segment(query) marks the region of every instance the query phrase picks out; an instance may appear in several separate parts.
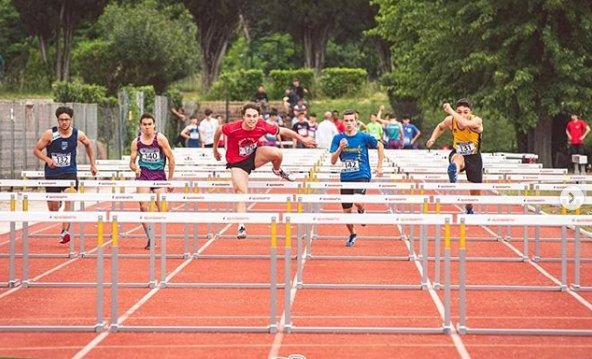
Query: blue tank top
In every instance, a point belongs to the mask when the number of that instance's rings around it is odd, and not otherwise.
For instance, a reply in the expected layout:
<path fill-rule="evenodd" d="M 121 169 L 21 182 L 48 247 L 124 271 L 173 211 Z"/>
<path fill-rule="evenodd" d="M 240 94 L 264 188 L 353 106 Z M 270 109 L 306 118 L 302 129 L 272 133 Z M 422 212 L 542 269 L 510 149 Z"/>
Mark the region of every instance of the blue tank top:
<path fill-rule="evenodd" d="M 46 179 L 66 174 L 77 174 L 76 156 L 77 154 L 78 131 L 76 128 L 72 128 L 72 134 L 66 138 L 62 138 L 56 125 L 52 129 L 52 138 L 50 143 L 46 147 L 46 155 L 54 160 L 56 164 L 56 168 L 50 168 L 46 163 L 44 171 Z"/>
<path fill-rule="evenodd" d="M 189 138 L 187 142 L 187 147 L 194 148 L 200 147 L 199 146 L 199 130 L 197 125 L 193 126 L 194 125 L 190 125 L 193 127 L 188 131 L 189 133 Z"/>
<path fill-rule="evenodd" d="M 157 133 L 155 133 L 152 143 L 147 145 L 141 142 L 141 136 L 137 136 L 137 146 L 139 157 L 138 165 L 142 170 L 142 177 L 146 176 L 150 180 L 160 180 L 164 172 L 166 161 L 166 157 L 158 143 L 157 138 Z M 159 178 L 152 178 L 157 177 Z"/>
<path fill-rule="evenodd" d="M 368 148 L 373 149 L 378 147 L 378 141 L 372 136 L 362 132 L 357 132 L 354 136 L 349 136 L 344 133 L 340 133 L 334 136 L 330 151 L 331 153 L 336 152 L 340 141 L 344 138 L 348 140 L 348 145 L 339 156 L 342 166 L 340 177 L 341 181 L 349 181 L 361 179 L 371 180 L 371 172 L 368 153 Z"/>

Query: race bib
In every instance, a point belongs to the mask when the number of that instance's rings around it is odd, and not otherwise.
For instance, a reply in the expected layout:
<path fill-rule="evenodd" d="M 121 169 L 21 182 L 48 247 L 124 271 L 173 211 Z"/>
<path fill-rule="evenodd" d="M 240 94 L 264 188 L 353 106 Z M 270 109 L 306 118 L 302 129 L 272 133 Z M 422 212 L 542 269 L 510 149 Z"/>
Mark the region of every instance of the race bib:
<path fill-rule="evenodd" d="M 304 137 L 306 137 L 308 134 L 308 130 L 305 128 L 302 128 L 298 129 L 298 134 Z"/>
<path fill-rule="evenodd" d="M 70 166 L 71 162 L 71 153 L 52 153 L 51 156 L 53 160 L 56 164 L 56 167 L 66 167 Z"/>
<path fill-rule="evenodd" d="M 256 144 L 249 144 L 251 145 L 241 146 L 239 148 L 239 154 L 241 157 L 245 157 L 250 155 L 254 152 L 256 147 L 257 147 Z"/>
<path fill-rule="evenodd" d="M 141 160 L 147 163 L 158 163 L 161 159 L 160 155 L 160 151 L 156 149 L 157 150 L 144 151 L 140 151 Z"/>
<path fill-rule="evenodd" d="M 475 146 L 473 142 L 458 142 L 456 152 L 462 155 L 467 155 L 474 154 L 475 152 Z"/>
<path fill-rule="evenodd" d="M 342 167 L 341 172 L 355 172 L 359 171 L 359 161 L 357 160 L 346 160 L 342 162 Z"/>

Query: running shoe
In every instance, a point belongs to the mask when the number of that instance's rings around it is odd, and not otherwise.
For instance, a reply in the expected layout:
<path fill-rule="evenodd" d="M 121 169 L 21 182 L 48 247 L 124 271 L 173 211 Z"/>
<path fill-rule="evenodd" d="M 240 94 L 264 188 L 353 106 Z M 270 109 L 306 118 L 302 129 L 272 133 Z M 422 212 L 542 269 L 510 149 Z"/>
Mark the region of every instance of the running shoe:
<path fill-rule="evenodd" d="M 276 175 L 288 181 L 293 182 L 295 181 L 295 179 L 292 175 L 292 174 L 287 173 L 281 169 L 278 170 L 272 169 L 272 172 Z"/>
<path fill-rule="evenodd" d="M 350 247 L 354 246 L 355 243 L 357 238 L 357 234 L 351 234 L 348 239 L 348 240 L 345 245 L 346 247 Z"/>
<path fill-rule="evenodd" d="M 457 181 L 457 167 L 455 163 L 450 163 L 448 167 L 447 171 L 449 178 L 450 183 L 456 183 Z"/>
<path fill-rule="evenodd" d="M 472 205 L 470 206 L 466 206 L 466 214 L 474 214 L 474 210 Z"/>
<path fill-rule="evenodd" d="M 237 235 L 237 239 L 245 239 L 247 236 L 246 227 L 243 225 L 239 225 Z"/>
<path fill-rule="evenodd" d="M 59 243 L 61 244 L 65 244 L 71 241 L 71 237 L 70 233 L 66 230 L 62 230 L 61 234 L 60 235 L 60 239 Z"/>
<path fill-rule="evenodd" d="M 150 246 L 151 242 L 149 238 L 147 242 L 147 243 L 144 248 L 146 250 L 150 250 Z"/>

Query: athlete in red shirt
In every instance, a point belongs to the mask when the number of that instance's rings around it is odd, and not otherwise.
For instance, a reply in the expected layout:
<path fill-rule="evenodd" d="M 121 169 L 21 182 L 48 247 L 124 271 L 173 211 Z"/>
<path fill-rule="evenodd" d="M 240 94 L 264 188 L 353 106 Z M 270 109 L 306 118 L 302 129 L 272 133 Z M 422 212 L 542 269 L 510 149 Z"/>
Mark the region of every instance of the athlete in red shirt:
<path fill-rule="evenodd" d="M 273 168 L 273 173 L 288 181 L 294 181 L 293 177 L 282 170 L 281 165 L 283 157 L 281 150 L 276 147 L 266 146 L 258 147 L 257 142 L 260 137 L 267 134 L 286 136 L 304 143 L 308 147 L 314 147 L 316 144 L 313 138 L 301 136 L 292 130 L 269 123 L 261 119 L 259 106 L 253 103 L 247 103 L 242 110 L 243 121 L 236 121 L 218 127 L 214 136 L 213 154 L 216 160 L 220 160 L 221 156 L 218 150 L 218 141 L 223 133 L 226 138 L 226 167 L 231 169 L 231 177 L 235 193 L 248 194 L 248 177 L 251 172 L 271 161 Z M 246 238 L 246 229 L 244 224 L 239 224 L 237 238 Z M 237 212 L 242 213 L 246 212 L 246 203 L 237 201 Z"/>

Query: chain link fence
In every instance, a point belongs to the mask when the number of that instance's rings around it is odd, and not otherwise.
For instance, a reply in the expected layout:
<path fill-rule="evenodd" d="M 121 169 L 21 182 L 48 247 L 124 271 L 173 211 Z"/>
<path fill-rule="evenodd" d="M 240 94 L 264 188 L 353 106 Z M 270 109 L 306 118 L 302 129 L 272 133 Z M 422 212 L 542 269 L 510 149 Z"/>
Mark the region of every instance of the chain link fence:
<path fill-rule="evenodd" d="M 48 100 L 23 100 L 19 101 L 0 101 L 0 179 L 18 179 L 22 170 L 43 170 L 44 163 L 33 155 L 34 148 L 43 132 L 58 124 L 54 111 L 60 106 L 64 105 Z M 84 132 L 91 141 L 96 159 L 120 159 L 122 155 L 129 153 L 129 147 L 131 142 L 130 133 L 137 133 L 138 128 L 137 123 L 141 112 L 137 114 L 131 110 L 129 95 L 119 94 L 119 106 L 107 107 L 91 104 L 71 103 L 66 105 L 74 109 L 73 126 Z M 170 114 L 167 97 L 161 96 L 156 96 L 153 108 L 158 130 L 170 127 Z M 81 164 L 87 164 L 88 160 L 84 147 L 80 145 L 78 151 L 77 162 Z M 143 95 L 138 95 L 133 100 L 142 112 L 145 107 Z"/>

